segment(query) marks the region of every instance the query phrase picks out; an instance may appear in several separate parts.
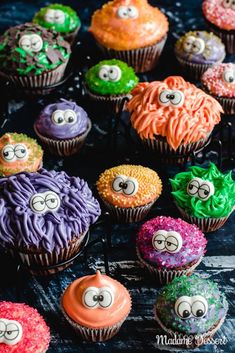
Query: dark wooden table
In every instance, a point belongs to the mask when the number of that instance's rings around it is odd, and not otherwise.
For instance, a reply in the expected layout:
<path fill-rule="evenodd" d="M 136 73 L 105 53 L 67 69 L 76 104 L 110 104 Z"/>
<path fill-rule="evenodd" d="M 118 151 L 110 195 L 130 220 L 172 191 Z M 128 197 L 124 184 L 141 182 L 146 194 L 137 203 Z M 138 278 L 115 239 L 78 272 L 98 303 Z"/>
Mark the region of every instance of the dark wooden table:
<path fill-rule="evenodd" d="M 0 260 L 1 277 L 0 292 L 0 300 L 21 301 L 37 308 L 44 317 L 51 329 L 52 339 L 48 353 L 117 352 L 159 352 L 163 349 L 168 352 L 177 349 L 170 347 L 158 347 L 155 336 L 159 331 L 153 319 L 153 306 L 159 289 L 154 286 L 144 269 L 140 267 L 135 254 L 135 237 L 140 224 L 126 225 L 112 225 L 112 247 L 108 249 L 110 274 L 128 288 L 132 296 L 133 306 L 131 313 L 117 336 L 108 342 L 95 344 L 83 342 L 77 337 L 62 317 L 60 309 L 60 296 L 68 284 L 79 276 L 93 273 L 97 268 L 104 272 L 103 248 L 98 244 L 89 249 L 87 260 L 81 257 L 69 268 L 63 272 L 48 278 L 40 278 L 32 277 L 24 272 L 16 273 L 17 264 L 1 255 Z M 74 99 L 88 111 L 93 123 L 93 128 L 86 145 L 78 156 L 65 159 L 54 158 L 46 153 L 43 165 L 49 169 L 64 170 L 71 175 L 78 175 L 86 179 L 93 188 L 100 172 L 107 168 L 120 163 L 137 163 L 151 167 L 158 171 L 164 182 L 163 194 L 148 218 L 161 215 L 179 216 L 171 198 L 168 178 L 180 170 L 178 167 L 165 168 L 156 160 L 145 154 L 133 143 L 129 144 L 124 135 L 126 129 L 120 126 L 116 149 L 113 145 L 109 133 L 113 119 L 106 111 L 102 111 L 88 103 L 82 88 L 82 74 L 86 68 L 101 59 L 100 54 L 87 30 L 93 11 L 105 1 L 83 0 L 56 1 L 73 6 L 77 9 L 82 21 L 83 28 L 79 33 L 79 42 L 74 50 L 73 59 L 73 73 L 66 83 L 47 97 L 21 98 L 10 90 L 3 89 L 0 97 L 1 117 L 1 134 L 7 131 L 25 132 L 31 136 L 35 136 L 32 128 L 33 122 L 41 108 L 61 97 Z M 234 276 L 235 260 L 235 215 L 232 215 L 223 228 L 216 232 L 208 235 L 207 253 L 196 272 L 203 277 L 215 281 L 226 294 L 229 304 L 229 310 L 226 321 L 215 337 L 227 339 L 226 345 L 205 345 L 194 352 L 221 353 L 230 353 L 235 352 L 234 332 L 235 328 Z M 173 43 L 184 31 L 205 28 L 201 10 L 201 1 L 178 0 L 151 1 L 151 3 L 160 7 L 169 18 L 171 31 L 158 67 L 154 72 L 140 76 L 141 80 L 161 79 L 171 74 L 180 74 L 173 53 Z M 2 32 L 10 26 L 29 21 L 37 9 L 53 1 L 28 1 L 0 0 L 0 31 Z M 235 168 L 234 159 L 228 160 L 226 152 L 228 146 L 226 136 L 223 141 L 224 151 L 223 170 Z M 107 227 L 103 224 L 91 231 L 91 240 L 98 239 L 107 232 Z M 223 121 L 232 121 L 233 117 L 223 117 Z M 210 153 L 209 157 L 216 160 L 216 153 Z M 227 62 L 235 57 L 226 57 Z M 127 117 L 122 117 L 125 124 Z M 234 136 L 232 142 L 234 148 Z"/>

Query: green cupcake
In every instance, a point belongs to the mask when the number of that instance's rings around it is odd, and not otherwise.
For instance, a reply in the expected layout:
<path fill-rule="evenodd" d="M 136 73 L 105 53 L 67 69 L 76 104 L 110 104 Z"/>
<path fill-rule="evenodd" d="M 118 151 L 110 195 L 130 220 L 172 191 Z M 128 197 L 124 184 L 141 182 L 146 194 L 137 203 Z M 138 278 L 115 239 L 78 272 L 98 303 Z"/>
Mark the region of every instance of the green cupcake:
<path fill-rule="evenodd" d="M 38 24 L 47 29 L 52 29 L 62 34 L 66 40 L 72 43 L 81 25 L 81 22 L 75 10 L 68 6 L 65 6 L 61 4 L 52 4 L 48 6 L 41 8 L 35 15 L 32 22 Z"/>
<path fill-rule="evenodd" d="M 208 169 L 194 166 L 190 168 L 187 172 L 178 173 L 171 181 L 172 189 L 172 193 L 178 208 L 185 219 L 190 222 L 195 224 L 203 231 L 208 232 L 213 231 L 221 227 L 225 222 L 234 209 L 235 203 L 235 183 L 231 176 L 231 172 L 227 174 L 222 174 L 215 165 L 216 164 L 211 163 Z"/>

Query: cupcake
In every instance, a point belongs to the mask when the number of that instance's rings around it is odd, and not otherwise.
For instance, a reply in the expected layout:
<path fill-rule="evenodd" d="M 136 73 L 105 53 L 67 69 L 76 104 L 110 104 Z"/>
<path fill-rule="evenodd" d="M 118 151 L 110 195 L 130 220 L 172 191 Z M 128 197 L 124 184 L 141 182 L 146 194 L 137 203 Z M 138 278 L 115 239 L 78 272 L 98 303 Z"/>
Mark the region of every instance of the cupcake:
<path fill-rule="evenodd" d="M 35 15 L 32 22 L 41 26 L 47 29 L 51 29 L 59 33 L 63 36 L 65 40 L 72 44 L 74 41 L 81 25 L 81 22 L 75 10 L 68 6 L 65 6 L 61 4 L 51 4 L 47 6 L 40 9 Z"/>
<path fill-rule="evenodd" d="M 232 180 L 231 172 L 227 174 L 222 174 L 212 162 L 208 169 L 194 166 L 189 168 L 189 171 L 179 173 L 171 180 L 172 192 L 176 205 L 183 217 L 188 221 L 197 225 L 202 231 L 207 232 L 214 231 L 222 227 L 233 211 L 235 204 L 235 181 Z"/>
<path fill-rule="evenodd" d="M 154 275 L 158 282 L 163 283 L 167 283 L 178 277 L 185 275 L 189 276 L 200 263 L 205 252 L 205 249 L 207 242 L 203 233 L 199 230 L 197 226 L 189 224 L 182 220 L 163 216 L 159 216 L 144 223 L 141 227 L 138 233 L 136 243 L 137 251 L 137 255 L 141 263 Z"/>
<path fill-rule="evenodd" d="M 225 48 L 220 38 L 211 33 L 204 31 L 190 31 L 183 36 L 178 39 L 175 46 L 175 54 L 178 61 L 185 73 L 191 77 L 195 79 L 200 79 L 201 75 L 211 66 L 215 64 L 219 63 L 223 61 L 226 55 Z"/>
<path fill-rule="evenodd" d="M 87 136 L 91 129 L 91 122 L 83 108 L 79 106 L 74 102 L 71 102 L 61 98 L 60 101 L 46 106 L 40 113 L 34 124 L 34 128 L 35 132 L 40 139 L 43 145 L 53 154 L 59 156 L 69 156 L 78 153 L 85 141 Z"/>
<path fill-rule="evenodd" d="M 204 16 L 210 28 L 216 35 L 220 37 L 226 46 L 226 49 L 230 55 L 235 53 L 235 4 L 233 0 L 204 0 L 203 3 L 202 8 Z"/>
<path fill-rule="evenodd" d="M 40 145 L 37 144 L 36 140 L 30 138 L 24 134 L 12 133 L 5 133 L 0 139 L 0 176 L 9 176 L 21 172 L 25 171 L 30 172 L 35 172 L 42 167 L 42 163 L 43 151 Z"/>
<path fill-rule="evenodd" d="M 17 85 L 26 88 L 41 88 L 50 86 L 60 81 L 62 78 L 69 59 L 71 50 L 69 43 L 64 40 L 59 34 L 54 31 L 45 29 L 37 24 L 27 23 L 9 28 L 0 38 L 0 74 Z"/>
<path fill-rule="evenodd" d="M 203 279 L 195 275 L 189 277 L 185 276 L 175 279 L 163 288 L 157 298 L 154 308 L 155 319 L 165 334 L 179 342 L 178 344 L 188 348 L 194 348 L 206 343 L 211 339 L 224 322 L 228 308 L 228 304 L 224 295 L 219 289 L 216 283 L 209 280 Z"/>
<path fill-rule="evenodd" d="M 101 341 L 105 341 L 117 334 L 128 315 L 131 309 L 131 298 L 129 293 L 123 285 L 110 277 L 101 274 L 98 270 L 95 275 L 84 276 L 71 283 L 66 289 L 62 297 L 61 304 L 62 311 L 69 324 L 74 328 L 76 332 L 80 334 L 84 340 L 96 342 Z"/>
<path fill-rule="evenodd" d="M 221 64 L 213 66 L 213 67 L 208 69 L 203 75 L 201 79 L 203 86 L 204 90 L 214 97 L 220 103 L 223 108 L 225 114 L 231 115 L 235 114 L 235 63 L 224 63 L 226 64 Z"/>
<path fill-rule="evenodd" d="M 49 347 L 50 337 L 50 331 L 42 316 L 38 312 L 37 310 L 25 304 L 2 301 L 0 304 L 0 353 L 27 353 L 31 352 L 36 353 L 45 353 Z"/>
<path fill-rule="evenodd" d="M 131 115 L 131 124 L 146 147 L 159 155 L 165 162 L 179 161 L 188 156 L 194 151 L 198 150 L 206 144 L 215 125 L 220 122 L 220 115 L 223 111 L 219 103 L 213 98 L 179 76 L 171 76 L 162 81 L 148 82 L 139 83 L 132 91 L 132 98 L 128 103 L 127 108 Z"/>
<path fill-rule="evenodd" d="M 134 68 L 136 72 L 143 72 L 152 70 L 156 65 L 165 44 L 169 27 L 167 17 L 157 8 L 152 6 L 145 0 L 115 0 L 104 4 L 102 8 L 98 10 L 93 14 L 90 30 L 94 37 L 98 45 L 102 50 L 105 56 L 112 58 L 116 58 L 124 61 Z"/>
<path fill-rule="evenodd" d="M 99 195 L 103 202 L 105 207 L 110 213 L 111 216 L 118 222 L 130 223 L 142 220 L 148 213 L 153 205 L 160 195 L 162 190 L 162 184 L 161 180 L 156 172 L 148 168 L 137 165 L 122 165 L 105 170 L 102 174 L 101 174 L 96 184 Z"/>
<path fill-rule="evenodd" d="M 100 214 L 100 208 L 98 202 L 93 196 L 86 182 L 78 177 L 69 177 L 65 172 L 47 171 L 42 169 L 38 172 L 34 173 L 21 173 L 4 179 L 0 179 L 0 191 L 1 195 L 0 204 L 0 243 L 2 247 L 11 252 L 34 274 L 48 274 L 57 272 L 68 266 L 72 262 L 72 258 L 77 254 L 83 245 L 83 241 L 89 229 L 90 225 L 96 221 Z M 62 263 L 67 261 L 67 264 L 59 265 Z"/>
<path fill-rule="evenodd" d="M 135 74 L 134 70 L 125 63 L 119 60 L 114 59 L 110 60 L 104 60 L 93 66 L 86 72 L 85 77 L 85 88 L 87 93 L 91 99 L 99 103 L 103 103 L 113 108 L 114 108 L 117 112 L 124 98 L 129 97 L 132 90 L 137 84 L 139 80 Z"/>

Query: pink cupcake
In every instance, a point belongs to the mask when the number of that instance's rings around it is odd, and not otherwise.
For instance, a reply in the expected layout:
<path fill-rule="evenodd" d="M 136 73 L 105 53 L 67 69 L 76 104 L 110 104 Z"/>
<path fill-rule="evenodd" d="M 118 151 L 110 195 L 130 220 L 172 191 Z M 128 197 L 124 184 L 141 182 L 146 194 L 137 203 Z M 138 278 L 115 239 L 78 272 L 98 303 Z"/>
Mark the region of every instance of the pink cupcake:
<path fill-rule="evenodd" d="M 181 219 L 175 219 L 170 217 L 160 216 L 145 222 L 141 227 L 138 233 L 136 246 L 137 250 L 137 255 L 141 263 L 154 275 L 158 282 L 163 283 L 168 283 L 176 277 L 179 277 L 185 275 L 189 276 L 200 263 L 205 252 L 207 241 L 204 235 L 197 226 L 189 224 Z"/>

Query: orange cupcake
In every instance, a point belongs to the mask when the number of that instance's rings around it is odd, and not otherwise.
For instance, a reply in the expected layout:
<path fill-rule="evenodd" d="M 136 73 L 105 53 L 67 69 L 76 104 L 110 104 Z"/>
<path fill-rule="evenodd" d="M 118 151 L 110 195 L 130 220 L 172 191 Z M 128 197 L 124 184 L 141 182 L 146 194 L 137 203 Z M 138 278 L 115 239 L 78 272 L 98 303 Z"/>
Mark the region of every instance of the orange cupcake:
<path fill-rule="evenodd" d="M 42 167 L 42 163 L 43 151 L 40 145 L 37 144 L 36 140 L 33 139 L 24 134 L 12 133 L 5 133 L 0 139 L 0 176 L 8 176 L 25 171 L 28 172 L 35 172 Z"/>
<path fill-rule="evenodd" d="M 69 285 L 62 296 L 61 305 L 62 311 L 65 317 L 72 327 L 86 340 L 95 342 L 100 341 L 105 341 L 113 337 L 119 330 L 131 310 L 131 298 L 129 293 L 122 284 L 106 275 L 101 275 L 99 271 L 95 275 L 85 276 L 76 280 Z"/>
<path fill-rule="evenodd" d="M 143 72 L 152 70 L 156 65 L 164 46 L 169 28 L 168 21 L 165 15 L 157 8 L 152 6 L 145 0 L 113 0 L 104 5 L 92 15 L 92 19 L 91 26 L 89 30 L 94 36 L 98 45 L 102 50 L 106 56 L 119 59 L 124 61 L 134 68 L 136 72 Z"/>
<path fill-rule="evenodd" d="M 136 222 L 142 220 L 147 214 L 160 195 L 162 190 L 162 183 L 157 173 L 149 168 L 137 165 L 123 165 L 114 167 L 105 171 L 101 174 L 97 183 L 97 190 L 105 206 L 115 220 L 126 223 Z"/>

